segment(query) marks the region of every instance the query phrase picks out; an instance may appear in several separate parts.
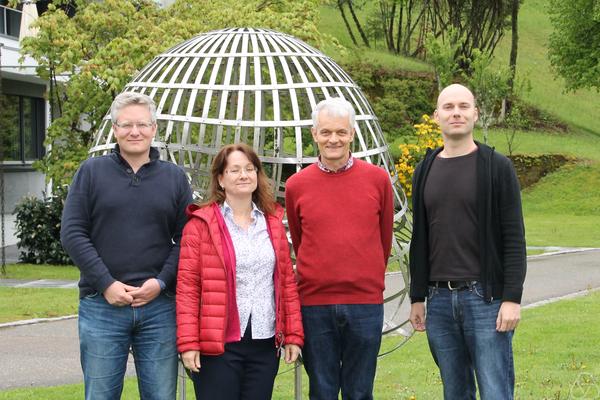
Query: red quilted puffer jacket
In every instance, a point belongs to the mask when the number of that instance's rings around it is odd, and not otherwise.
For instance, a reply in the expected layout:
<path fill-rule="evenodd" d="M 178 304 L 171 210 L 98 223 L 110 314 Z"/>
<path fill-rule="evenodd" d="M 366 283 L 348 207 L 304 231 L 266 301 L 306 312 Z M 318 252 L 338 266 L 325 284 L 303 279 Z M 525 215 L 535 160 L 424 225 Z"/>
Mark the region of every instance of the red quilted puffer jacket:
<path fill-rule="evenodd" d="M 177 346 L 179 352 L 198 350 L 203 354 L 218 355 L 224 353 L 224 344 L 228 321 L 228 303 L 235 294 L 227 293 L 227 278 L 220 232 L 214 206 L 200 207 L 191 204 L 186 211 L 190 219 L 183 230 L 177 280 L 176 301 L 177 325 Z M 275 281 L 276 309 L 276 346 L 291 344 L 302 346 L 304 338 L 298 292 L 289 254 L 289 246 L 282 221 L 284 210 L 278 204 L 275 215 L 265 214 L 276 258 Z"/>

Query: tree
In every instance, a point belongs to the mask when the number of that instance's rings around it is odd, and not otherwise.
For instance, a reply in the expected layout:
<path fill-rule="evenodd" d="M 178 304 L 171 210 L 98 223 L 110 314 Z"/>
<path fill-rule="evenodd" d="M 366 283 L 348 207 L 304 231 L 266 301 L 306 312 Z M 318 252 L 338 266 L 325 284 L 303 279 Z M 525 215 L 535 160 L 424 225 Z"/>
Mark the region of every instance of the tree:
<path fill-rule="evenodd" d="M 345 12 L 345 8 L 347 7 L 352 18 L 353 23 L 361 38 L 362 42 L 366 47 L 371 47 L 365 30 L 362 26 L 355 11 L 355 7 L 361 9 L 364 5 L 364 0 L 324 0 L 324 3 L 335 6 L 340 12 L 346 28 L 352 40 L 354 45 L 358 46 L 358 42 L 355 37 Z"/>
<path fill-rule="evenodd" d="M 549 7 L 550 17 L 554 30 L 549 39 L 549 59 L 556 74 L 565 79 L 567 90 L 575 90 L 581 88 L 594 88 L 600 92 L 600 0 L 574 0 L 566 2 L 555 0 L 551 0 Z"/>
<path fill-rule="evenodd" d="M 44 159 L 37 166 L 44 171 L 55 187 L 68 183 L 82 160 L 86 158 L 95 132 L 107 111 L 112 100 L 142 67 L 156 55 L 170 47 L 201 32 L 233 26 L 261 26 L 292 34 L 318 47 L 336 41 L 318 31 L 318 0 L 251 0 L 241 3 L 235 0 L 207 1 L 190 1 L 179 0 L 166 9 L 161 9 L 152 0 L 56 0 L 38 20 L 39 33 L 36 37 L 25 39 L 22 48 L 23 54 L 32 56 L 38 63 L 37 74 L 52 85 L 51 101 L 54 119 L 48 129 L 47 139 L 50 149 Z M 73 17 L 69 17 L 61 7 L 72 3 L 77 11 Z"/>
<path fill-rule="evenodd" d="M 508 96 L 509 92 L 508 82 L 510 78 L 510 71 L 506 68 L 499 68 L 492 65 L 493 57 L 474 49 L 472 59 L 470 63 L 472 71 L 471 75 L 465 76 L 466 83 L 471 89 L 475 95 L 479 112 L 479 122 L 483 128 L 484 136 L 484 143 L 488 143 L 488 136 L 489 128 L 500 112 L 502 101 Z"/>
<path fill-rule="evenodd" d="M 509 91 L 513 92 L 514 85 L 514 81 L 516 74 L 516 70 L 518 50 L 518 42 L 519 38 L 518 33 L 518 16 L 520 5 L 521 0 L 512 0 L 511 11 L 511 49 L 509 59 L 510 78 L 509 83 Z"/>
<path fill-rule="evenodd" d="M 425 46 L 427 53 L 427 58 L 434 68 L 439 91 L 454 81 L 454 77 L 459 73 L 459 65 L 456 61 L 455 58 L 460 46 L 460 41 L 457 32 L 452 32 L 445 38 L 436 38 L 429 36 L 426 40 Z"/>
<path fill-rule="evenodd" d="M 427 58 L 426 46 L 427 38 L 432 37 L 444 43 L 452 41 L 454 37 L 459 38 L 458 46 L 454 48 L 453 58 L 462 71 L 469 71 L 470 67 L 469 63 L 475 50 L 491 55 L 502 38 L 511 18 L 516 25 L 517 20 L 514 12 L 518 12 L 518 0 L 379 0 L 371 7 L 380 20 L 381 30 L 368 29 L 372 32 L 383 33 L 386 48 L 393 53 L 413 57 Z M 352 5 L 359 0 L 336 0 L 338 5 L 344 3 L 353 11 Z M 346 19 L 344 10 L 339 8 L 343 18 Z M 357 23 L 361 36 L 363 31 Z M 350 32 L 348 22 L 346 25 Z"/>
<path fill-rule="evenodd" d="M 463 71 L 469 71 L 470 67 L 469 62 L 474 59 L 473 55 L 475 51 L 485 54 L 492 55 L 498 43 L 503 37 L 511 9 L 510 5 L 513 0 L 481 0 L 459 1 L 448 0 L 444 1 L 433 1 L 430 6 L 429 17 L 434 37 L 444 36 L 451 32 L 461 38 L 460 46 L 455 58 Z"/>
<path fill-rule="evenodd" d="M 358 42 L 357 42 L 347 18 L 343 6 L 345 2 L 345 0 L 338 0 L 337 2 L 337 6 L 340 12 L 346 28 L 354 45 L 358 47 Z"/>
<path fill-rule="evenodd" d="M 353 0 L 345 0 L 345 2 L 348 6 L 354 22 L 364 43 L 366 47 L 370 47 L 370 44 L 364 31 L 362 27 L 354 10 L 353 4 Z"/>
<path fill-rule="evenodd" d="M 519 38 L 518 33 L 518 16 L 521 0 L 512 0 L 511 13 L 511 49 L 509 59 L 509 75 L 508 88 L 510 95 L 503 100 L 501 115 L 501 117 L 511 113 L 512 105 L 511 98 L 514 93 L 514 88 L 516 73 L 518 49 L 518 42 Z"/>

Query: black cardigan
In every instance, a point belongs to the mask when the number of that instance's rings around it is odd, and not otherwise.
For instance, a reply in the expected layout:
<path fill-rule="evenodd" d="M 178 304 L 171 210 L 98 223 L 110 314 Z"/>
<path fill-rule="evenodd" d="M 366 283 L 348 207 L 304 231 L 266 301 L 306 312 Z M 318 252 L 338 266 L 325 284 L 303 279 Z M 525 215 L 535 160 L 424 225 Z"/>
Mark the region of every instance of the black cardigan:
<path fill-rule="evenodd" d="M 506 157 L 496 152 L 489 146 L 476 142 L 478 147 L 477 166 L 477 206 L 481 276 L 486 301 L 499 298 L 505 301 L 520 303 L 526 271 L 526 251 L 519 183 L 512 162 Z M 423 198 L 425 182 L 434 159 L 443 148 L 428 150 L 424 160 L 417 165 L 413 178 L 413 230 L 410 248 L 410 292 L 411 302 L 423 302 L 427 296 L 429 277 L 428 223 Z"/>

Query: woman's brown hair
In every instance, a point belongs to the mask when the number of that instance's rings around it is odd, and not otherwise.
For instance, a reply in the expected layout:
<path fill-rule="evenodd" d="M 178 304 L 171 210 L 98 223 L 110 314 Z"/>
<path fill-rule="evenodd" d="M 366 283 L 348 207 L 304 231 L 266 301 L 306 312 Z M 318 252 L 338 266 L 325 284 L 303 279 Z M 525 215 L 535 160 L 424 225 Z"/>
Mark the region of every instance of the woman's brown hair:
<path fill-rule="evenodd" d="M 219 186 L 219 175 L 223 175 L 227 166 L 227 159 L 230 154 L 236 151 L 244 153 L 256 169 L 257 177 L 257 187 L 252 196 L 252 200 L 261 211 L 268 214 L 273 214 L 275 210 L 275 200 L 271 184 L 265 173 L 261 162 L 253 148 L 244 143 L 237 143 L 224 146 L 217 154 L 213 160 L 211 168 L 211 178 L 208 190 L 208 197 L 205 201 L 197 202 L 199 206 L 203 207 L 215 202 L 222 205 L 226 198 L 225 191 Z"/>

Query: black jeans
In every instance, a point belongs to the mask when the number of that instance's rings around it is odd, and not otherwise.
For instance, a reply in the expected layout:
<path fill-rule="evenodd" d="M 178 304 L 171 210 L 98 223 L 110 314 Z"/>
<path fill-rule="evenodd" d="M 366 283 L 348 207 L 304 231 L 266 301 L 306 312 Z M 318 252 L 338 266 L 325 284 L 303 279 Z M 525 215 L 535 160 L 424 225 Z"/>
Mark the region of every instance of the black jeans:
<path fill-rule="evenodd" d="M 269 400 L 272 396 L 274 381 L 279 365 L 274 338 L 252 340 L 250 324 L 249 323 L 246 331 L 240 342 L 226 343 L 224 354 L 216 356 L 200 355 L 201 368 L 199 372 L 189 374 L 193 382 L 197 400 Z"/>

